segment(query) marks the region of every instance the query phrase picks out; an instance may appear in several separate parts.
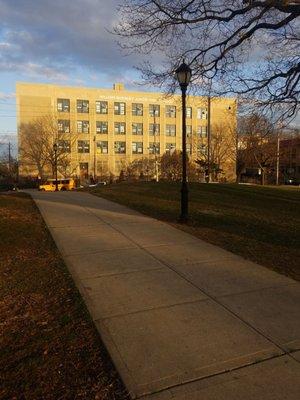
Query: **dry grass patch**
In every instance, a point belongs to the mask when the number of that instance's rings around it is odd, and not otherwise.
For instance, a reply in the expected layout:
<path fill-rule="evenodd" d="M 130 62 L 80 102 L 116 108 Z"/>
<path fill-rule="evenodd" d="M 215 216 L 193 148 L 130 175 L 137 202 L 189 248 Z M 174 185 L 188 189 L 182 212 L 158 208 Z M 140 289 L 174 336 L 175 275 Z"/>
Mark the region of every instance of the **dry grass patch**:
<path fill-rule="evenodd" d="M 118 399 L 129 399 L 125 389 L 102 343 L 97 331 L 49 233 L 39 212 L 29 196 L 22 194 L 0 195 L 0 250 L 1 254 L 0 269 L 1 277 L 0 300 L 0 327 L 1 331 L 0 348 L 0 374 L 0 399 L 101 399 L 105 400 Z"/>

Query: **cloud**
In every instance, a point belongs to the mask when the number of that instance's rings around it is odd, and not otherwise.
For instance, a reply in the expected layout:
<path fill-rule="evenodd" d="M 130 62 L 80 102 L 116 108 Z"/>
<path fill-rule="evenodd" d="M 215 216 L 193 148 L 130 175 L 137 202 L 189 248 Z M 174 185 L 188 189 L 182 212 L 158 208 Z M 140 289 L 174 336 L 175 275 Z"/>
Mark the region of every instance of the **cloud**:
<path fill-rule="evenodd" d="M 8 93 L 0 92 L 0 100 L 2 100 L 6 101 L 12 99 L 14 99 L 16 97 L 16 93 Z"/>
<path fill-rule="evenodd" d="M 85 68 L 90 70 L 92 74 L 103 74 L 111 77 L 123 75 L 136 64 L 137 58 L 122 56 L 116 42 L 116 38 L 108 31 L 116 21 L 117 7 L 119 0 L 75 0 L 71 1 L 63 0 L 56 2 L 52 0 L 0 0 L 0 20 L 4 21 L 0 30 L 0 71 L 17 71 L 23 75 L 36 76 L 45 76 L 49 79 L 63 81 L 71 74 L 76 72 L 80 68 Z"/>

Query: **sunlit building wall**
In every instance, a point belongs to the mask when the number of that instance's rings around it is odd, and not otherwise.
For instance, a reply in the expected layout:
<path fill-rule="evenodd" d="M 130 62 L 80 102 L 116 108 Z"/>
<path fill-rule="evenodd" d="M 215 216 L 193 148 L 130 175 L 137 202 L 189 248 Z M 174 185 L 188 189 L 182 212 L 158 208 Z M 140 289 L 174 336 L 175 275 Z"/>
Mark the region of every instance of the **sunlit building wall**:
<path fill-rule="evenodd" d="M 166 152 L 181 150 L 182 144 L 181 95 L 166 96 L 161 93 L 129 91 L 120 83 L 114 84 L 113 89 L 105 89 L 61 86 L 49 84 L 17 83 L 17 101 L 18 126 L 32 122 L 43 116 L 51 116 L 57 123 L 57 132 L 59 139 L 59 145 L 69 152 L 72 174 L 82 178 L 92 175 L 100 176 L 109 172 L 117 177 L 123 167 L 136 159 L 160 157 Z M 222 145 L 227 147 L 226 155 L 220 166 L 223 171 L 222 176 L 224 180 L 231 181 L 235 180 L 235 148 L 236 102 L 234 98 L 211 98 L 211 131 L 217 130 L 231 139 Z M 208 101 L 207 97 L 187 96 L 187 150 L 193 161 L 207 153 L 207 111 Z M 35 176 L 39 173 L 34 166 L 22 159 L 22 153 L 19 153 L 20 176 Z M 19 132 L 19 147 L 22 147 L 22 138 Z M 53 143 L 58 140 L 54 132 Z"/>

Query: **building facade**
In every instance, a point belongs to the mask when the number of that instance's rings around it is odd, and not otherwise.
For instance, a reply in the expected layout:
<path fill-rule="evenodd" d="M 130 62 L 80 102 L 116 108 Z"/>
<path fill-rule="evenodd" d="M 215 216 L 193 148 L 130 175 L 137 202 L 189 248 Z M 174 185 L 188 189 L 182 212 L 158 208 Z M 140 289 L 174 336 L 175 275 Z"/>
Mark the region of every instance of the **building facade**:
<path fill-rule="evenodd" d="M 280 140 L 280 149 L 279 153 L 280 157 L 279 160 L 280 178 L 280 182 L 287 184 L 293 184 L 300 185 L 300 137 L 298 132 L 296 137 L 288 139 L 284 139 Z"/>
<path fill-rule="evenodd" d="M 161 93 L 127 91 L 121 83 L 114 84 L 113 89 L 104 89 L 77 87 L 70 87 L 48 84 L 16 83 L 19 149 L 24 149 L 24 134 L 22 128 L 44 117 L 51 118 L 57 127 L 57 132 L 52 132 L 53 143 L 57 143 L 59 149 L 69 156 L 69 174 L 84 178 L 91 176 L 102 176 L 109 173 L 117 176 L 124 167 L 137 159 L 149 159 L 158 158 L 166 152 L 181 150 L 182 144 L 181 95 L 166 96 Z M 224 180 L 231 181 L 235 180 L 235 148 L 236 102 L 231 98 L 212 98 L 210 110 L 211 132 L 218 131 L 224 137 L 231 138 L 222 144 L 228 147 L 219 163 L 223 171 Z M 187 150 L 193 160 L 207 155 L 208 129 L 207 122 L 208 118 L 207 111 L 208 101 L 207 97 L 187 96 Z M 30 162 L 19 150 L 20 176 L 35 176 L 39 174 L 34 162 Z M 46 175 L 52 174 L 45 164 Z"/>

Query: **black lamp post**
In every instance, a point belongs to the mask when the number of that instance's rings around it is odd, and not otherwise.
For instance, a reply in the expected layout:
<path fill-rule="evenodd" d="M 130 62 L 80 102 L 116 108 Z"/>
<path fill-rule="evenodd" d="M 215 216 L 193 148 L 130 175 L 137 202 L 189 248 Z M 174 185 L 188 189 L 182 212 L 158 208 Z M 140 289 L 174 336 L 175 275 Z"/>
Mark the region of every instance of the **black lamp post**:
<path fill-rule="evenodd" d="M 178 81 L 182 92 L 182 177 L 181 200 L 181 209 L 180 222 L 187 222 L 188 218 L 188 196 L 187 173 L 187 166 L 186 143 L 186 91 L 191 78 L 192 72 L 188 65 L 184 62 L 179 66 L 175 72 Z"/>
<path fill-rule="evenodd" d="M 57 151 L 58 147 L 56 143 L 55 142 L 53 146 L 54 154 L 55 170 L 55 191 L 58 191 L 58 187 L 57 170 Z"/>

